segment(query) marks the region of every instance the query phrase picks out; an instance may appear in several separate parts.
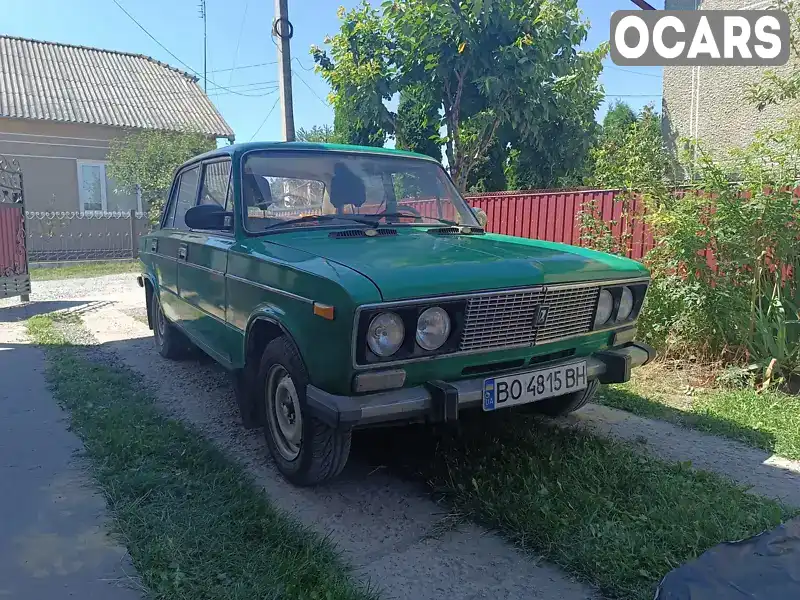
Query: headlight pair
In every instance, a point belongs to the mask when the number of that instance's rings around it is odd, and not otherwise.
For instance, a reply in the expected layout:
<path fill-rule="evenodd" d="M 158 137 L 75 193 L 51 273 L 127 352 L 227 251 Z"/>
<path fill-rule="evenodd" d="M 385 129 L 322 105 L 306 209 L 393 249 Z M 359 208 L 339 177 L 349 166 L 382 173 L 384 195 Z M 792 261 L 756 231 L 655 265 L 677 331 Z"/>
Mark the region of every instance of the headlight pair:
<path fill-rule="evenodd" d="M 612 317 L 615 322 L 622 322 L 630 318 L 633 312 L 635 304 L 634 294 L 632 290 L 629 286 L 623 286 L 621 290 L 603 289 L 599 293 L 597 309 L 595 315 L 594 327 L 597 328 L 607 324 L 612 321 Z M 617 292 L 618 301 L 615 303 L 615 295 L 612 291 Z M 616 304 L 616 315 L 614 315 L 615 309 Z"/>
<path fill-rule="evenodd" d="M 401 317 L 393 312 L 382 312 L 372 318 L 368 327 L 366 335 L 367 344 L 370 350 L 376 355 L 383 358 L 391 356 L 399 350 L 405 339 L 405 326 Z M 417 345 L 424 350 L 431 351 L 439 349 L 447 340 L 451 331 L 451 322 L 447 311 L 440 307 L 435 306 L 422 311 L 417 320 L 415 338 Z"/>

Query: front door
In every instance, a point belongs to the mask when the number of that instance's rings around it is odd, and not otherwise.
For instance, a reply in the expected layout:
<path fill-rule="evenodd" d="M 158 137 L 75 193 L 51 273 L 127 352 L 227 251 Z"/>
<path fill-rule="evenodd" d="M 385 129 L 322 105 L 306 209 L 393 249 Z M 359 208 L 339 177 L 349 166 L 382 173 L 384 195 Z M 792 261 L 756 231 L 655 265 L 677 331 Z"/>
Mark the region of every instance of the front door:
<path fill-rule="evenodd" d="M 205 351 L 222 363 L 230 362 L 231 339 L 236 332 L 227 324 L 226 317 L 227 302 L 225 276 L 227 271 L 228 251 L 234 243 L 233 231 L 210 231 L 186 230 L 176 235 L 178 246 L 178 289 L 181 302 L 181 324 L 190 337 Z M 230 210 L 232 191 L 229 191 L 230 169 L 230 160 L 226 159 L 203 164 L 198 204 L 216 204 Z"/>
<path fill-rule="evenodd" d="M 178 265 L 181 241 L 179 237 L 187 228 L 183 217 L 186 211 L 196 203 L 201 165 L 194 165 L 179 173 L 171 192 L 168 208 L 160 228 L 149 237 L 145 251 L 150 253 L 159 283 L 160 300 L 165 314 L 170 321 L 180 321 L 183 313 L 178 288 Z"/>

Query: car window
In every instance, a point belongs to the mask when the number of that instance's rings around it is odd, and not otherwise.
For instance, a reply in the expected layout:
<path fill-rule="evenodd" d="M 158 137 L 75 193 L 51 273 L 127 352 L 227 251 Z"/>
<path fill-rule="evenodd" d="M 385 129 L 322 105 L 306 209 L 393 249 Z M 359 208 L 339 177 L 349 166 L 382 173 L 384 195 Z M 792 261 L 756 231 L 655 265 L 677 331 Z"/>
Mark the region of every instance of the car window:
<path fill-rule="evenodd" d="M 231 162 L 227 160 L 205 164 L 203 179 L 200 196 L 199 204 L 215 204 L 227 210 L 232 210 L 230 188 L 229 184 L 231 167 Z"/>
<path fill-rule="evenodd" d="M 453 186 L 441 166 L 432 161 L 390 155 L 325 151 L 319 152 L 287 152 L 265 151 L 248 153 L 242 171 L 242 193 L 245 229 L 254 233 L 269 229 L 274 232 L 285 223 L 290 227 L 330 226 L 330 220 L 299 219 L 313 215 L 359 215 L 369 221 L 399 225 L 436 225 L 444 223 L 478 226 L 472 211 Z"/>
<path fill-rule="evenodd" d="M 321 210 L 325 194 L 325 184 L 318 180 L 302 178 L 277 176 L 266 176 L 258 174 L 246 173 L 243 182 L 243 196 L 248 218 L 268 223 L 278 218 L 295 216 L 299 214 L 318 214 Z"/>
<path fill-rule="evenodd" d="M 185 221 L 185 215 L 188 209 L 195 205 L 197 196 L 197 187 L 199 176 L 199 165 L 183 172 L 180 177 L 173 218 L 169 226 L 177 229 L 188 230 Z"/>
<path fill-rule="evenodd" d="M 174 217 L 177 195 L 180 188 L 180 175 L 177 176 L 178 181 L 177 184 L 173 186 L 171 193 L 168 200 L 167 213 L 163 221 L 163 228 L 171 228 Z"/>

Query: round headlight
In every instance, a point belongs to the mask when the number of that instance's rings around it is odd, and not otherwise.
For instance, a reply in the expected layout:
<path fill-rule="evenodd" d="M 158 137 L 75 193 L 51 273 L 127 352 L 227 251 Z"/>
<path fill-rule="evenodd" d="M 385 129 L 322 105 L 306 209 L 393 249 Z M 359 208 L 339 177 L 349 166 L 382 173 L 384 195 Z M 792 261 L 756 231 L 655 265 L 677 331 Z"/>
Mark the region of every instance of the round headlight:
<path fill-rule="evenodd" d="M 403 342 L 405 334 L 403 321 L 396 313 L 388 312 L 379 314 L 372 319 L 368 328 L 367 335 L 367 343 L 371 351 L 375 354 L 381 357 L 387 357 L 392 355 L 399 349 Z"/>
<path fill-rule="evenodd" d="M 416 334 L 416 341 L 419 346 L 426 350 L 431 351 L 440 348 L 446 341 L 449 335 L 451 327 L 449 315 L 445 310 L 439 307 L 431 307 L 422 312 L 418 319 Z"/>
<path fill-rule="evenodd" d="M 610 319 L 613 309 L 613 298 L 611 294 L 608 290 L 601 290 L 598 300 L 598 303 L 595 320 L 595 327 L 603 325 Z"/>
<path fill-rule="evenodd" d="M 627 287 L 623 287 L 617 317 L 617 321 L 624 321 L 630 316 L 633 309 L 634 300 L 632 292 L 630 288 L 626 286 Z"/>

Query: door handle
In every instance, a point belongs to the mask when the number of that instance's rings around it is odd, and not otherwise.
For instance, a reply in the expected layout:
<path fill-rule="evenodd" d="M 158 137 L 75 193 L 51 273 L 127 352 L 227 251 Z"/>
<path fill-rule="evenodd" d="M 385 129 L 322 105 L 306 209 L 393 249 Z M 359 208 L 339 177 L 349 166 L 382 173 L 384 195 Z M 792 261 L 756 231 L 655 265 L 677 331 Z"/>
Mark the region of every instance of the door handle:
<path fill-rule="evenodd" d="M 158 249 L 158 240 L 154 238 L 151 242 L 150 251 L 154 253 L 156 253 Z"/>
<path fill-rule="evenodd" d="M 185 260 L 187 259 L 188 249 L 187 245 L 183 244 L 179 246 L 178 253 L 178 258 L 181 260 Z"/>

